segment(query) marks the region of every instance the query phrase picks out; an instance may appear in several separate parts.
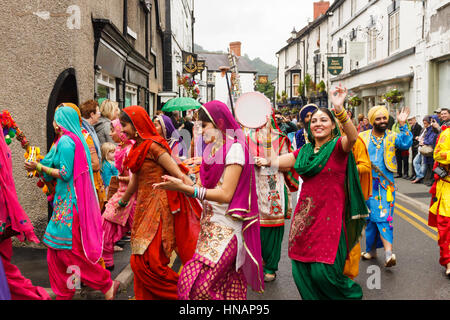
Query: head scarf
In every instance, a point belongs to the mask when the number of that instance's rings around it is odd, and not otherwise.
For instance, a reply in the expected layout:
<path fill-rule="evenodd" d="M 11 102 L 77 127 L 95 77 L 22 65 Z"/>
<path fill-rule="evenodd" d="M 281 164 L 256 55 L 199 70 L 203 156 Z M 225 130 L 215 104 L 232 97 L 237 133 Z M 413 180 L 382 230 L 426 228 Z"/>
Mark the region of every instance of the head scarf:
<path fill-rule="evenodd" d="M 166 140 L 172 150 L 176 148 L 178 145 L 179 151 L 178 157 L 179 156 L 183 156 L 184 154 L 184 150 L 186 149 L 184 146 L 183 140 L 180 134 L 176 128 L 174 126 L 172 121 L 168 116 L 164 115 L 158 115 L 154 117 L 159 121 L 159 122 L 162 128 L 163 134 L 163 136 Z"/>
<path fill-rule="evenodd" d="M 13 175 L 11 151 L 10 150 L 6 143 L 2 133 L 0 140 L 0 236 L 5 232 L 6 228 L 10 228 L 16 233 L 18 233 L 17 237 L 21 242 L 26 240 L 38 243 L 40 242 L 34 233 L 34 229 L 29 218 L 19 202 L 16 191 Z"/>
<path fill-rule="evenodd" d="M 131 106 L 123 109 L 123 111 L 128 115 L 132 122 L 132 123 L 138 134 L 143 140 L 139 145 L 136 142 L 131 149 L 123 165 L 134 173 L 138 172 L 145 160 L 145 158 L 153 142 L 157 143 L 167 150 L 170 155 L 171 150 L 165 139 L 159 135 L 154 125 L 145 109 L 140 106 Z"/>
<path fill-rule="evenodd" d="M 368 113 L 368 115 L 369 123 L 373 126 L 375 120 L 377 116 L 380 112 L 388 118 L 389 118 L 389 113 L 385 106 L 381 105 L 377 106 L 375 106 L 370 109 Z"/>
<path fill-rule="evenodd" d="M 102 256 L 103 242 L 102 218 L 95 188 L 89 148 L 85 140 L 80 126 L 78 113 L 73 108 L 64 106 L 57 109 L 55 113 L 55 121 L 60 127 L 65 135 L 72 139 L 75 144 L 75 151 L 73 175 L 73 182 L 76 195 L 77 206 L 80 224 L 80 229 L 82 244 L 86 258 L 93 264 L 97 263 Z M 52 150 L 57 150 L 58 140 Z"/>
<path fill-rule="evenodd" d="M 124 169 L 123 163 L 131 148 L 134 143 L 134 140 L 132 140 L 128 139 L 127 135 L 122 132 L 122 126 L 119 119 L 116 119 L 111 122 L 112 126 L 113 129 L 118 136 L 121 142 L 121 144 L 116 148 L 115 153 L 115 166 L 119 171 L 121 174 L 123 171 L 123 167 Z"/>
<path fill-rule="evenodd" d="M 351 151 L 348 156 L 347 169 L 347 175 L 345 189 L 346 196 L 345 203 L 345 218 L 347 237 L 347 241 L 350 251 L 358 241 L 365 224 L 365 218 L 368 217 L 368 211 L 361 186 L 354 156 Z M 323 145 L 316 154 L 314 152 L 315 140 L 311 132 L 310 123 L 308 126 L 308 136 L 310 143 L 304 145 L 300 150 L 294 168 L 300 175 L 304 175 L 310 177 L 320 173 L 327 163 L 341 136 L 340 129 L 332 112 L 332 121 L 337 125 L 332 132 L 332 139 Z"/>
<path fill-rule="evenodd" d="M 206 113 L 216 128 L 220 130 L 224 138 L 224 144 L 214 155 L 210 155 L 213 143 L 208 144 L 203 155 L 203 159 L 200 171 L 200 178 L 203 186 L 209 189 L 216 187 L 225 169 L 225 161 L 226 155 L 233 144 L 237 143 L 241 144 L 245 154 L 245 163 L 236 189 L 232 199 L 228 207 L 227 214 L 243 221 L 242 231 L 244 240 L 245 254 L 245 259 L 243 263 L 243 270 L 246 278 L 253 290 L 260 292 L 264 290 L 263 271 L 262 265 L 260 235 L 259 213 L 257 201 L 256 184 L 254 166 L 250 162 L 250 154 L 247 146 L 245 142 L 245 135 L 225 104 L 219 101 L 212 101 L 205 104 L 201 107 Z"/>

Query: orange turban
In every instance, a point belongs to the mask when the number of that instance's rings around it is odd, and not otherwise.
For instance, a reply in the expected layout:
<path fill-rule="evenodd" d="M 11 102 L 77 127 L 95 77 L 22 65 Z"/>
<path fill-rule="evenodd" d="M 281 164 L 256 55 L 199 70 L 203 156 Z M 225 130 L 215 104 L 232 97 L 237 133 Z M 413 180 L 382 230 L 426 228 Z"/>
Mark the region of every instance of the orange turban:
<path fill-rule="evenodd" d="M 385 106 L 381 105 L 377 106 L 375 106 L 370 109 L 368 113 L 368 118 L 371 125 L 373 125 L 374 122 L 377 116 L 379 116 L 380 113 L 388 118 L 389 118 L 389 113 Z"/>

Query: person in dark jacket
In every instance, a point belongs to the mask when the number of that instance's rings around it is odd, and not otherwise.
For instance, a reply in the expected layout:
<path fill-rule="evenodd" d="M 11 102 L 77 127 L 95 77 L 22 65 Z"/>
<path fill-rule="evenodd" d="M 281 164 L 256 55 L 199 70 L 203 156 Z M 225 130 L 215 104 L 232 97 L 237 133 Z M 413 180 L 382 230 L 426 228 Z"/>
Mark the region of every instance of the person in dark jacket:
<path fill-rule="evenodd" d="M 408 120 L 408 122 L 411 127 L 411 131 L 413 135 L 413 144 L 411 148 L 412 154 L 412 155 L 413 162 L 418 153 L 419 143 L 419 139 L 418 139 L 421 133 L 423 128 L 422 127 L 417 121 L 415 116 L 411 116 Z M 413 168 L 410 176 L 405 176 L 405 179 L 410 180 L 415 180 L 416 178 L 416 173 L 413 166 Z"/>

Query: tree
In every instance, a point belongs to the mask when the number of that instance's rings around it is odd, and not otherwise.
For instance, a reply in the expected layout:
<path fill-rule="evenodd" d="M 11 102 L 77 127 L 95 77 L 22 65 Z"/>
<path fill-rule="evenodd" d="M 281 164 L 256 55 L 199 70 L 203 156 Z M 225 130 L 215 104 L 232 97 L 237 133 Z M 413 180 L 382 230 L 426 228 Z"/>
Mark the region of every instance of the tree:
<path fill-rule="evenodd" d="M 274 85 L 270 82 L 266 82 L 268 83 L 257 83 L 256 86 L 256 91 L 263 93 L 266 97 L 270 99 L 271 102 L 273 102 L 275 89 Z"/>

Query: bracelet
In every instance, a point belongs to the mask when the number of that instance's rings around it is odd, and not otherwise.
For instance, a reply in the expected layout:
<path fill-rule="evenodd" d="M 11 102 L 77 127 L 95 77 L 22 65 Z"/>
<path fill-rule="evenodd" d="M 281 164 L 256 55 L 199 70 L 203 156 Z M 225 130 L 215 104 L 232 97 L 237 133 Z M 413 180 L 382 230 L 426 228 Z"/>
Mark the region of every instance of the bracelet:
<path fill-rule="evenodd" d="M 124 207 L 126 207 L 128 204 L 128 202 L 123 202 L 121 198 L 118 202 L 119 206 Z"/>
<path fill-rule="evenodd" d="M 42 171 L 42 167 L 43 167 L 41 163 L 38 163 L 36 167 L 36 169 L 40 174 Z"/>
<path fill-rule="evenodd" d="M 346 110 L 344 108 L 340 113 L 336 113 L 335 111 L 335 116 L 338 117 L 342 116 Z"/>
<path fill-rule="evenodd" d="M 207 189 L 203 187 L 201 188 L 200 189 L 198 199 L 202 201 L 204 201 L 206 194 Z"/>
<path fill-rule="evenodd" d="M 198 196 L 198 192 L 199 190 L 197 186 L 195 186 L 194 189 L 194 193 L 193 198 L 197 198 Z"/>
<path fill-rule="evenodd" d="M 349 116 L 347 112 L 345 111 L 347 110 L 343 110 L 340 114 L 336 115 L 336 117 L 338 120 L 338 121 L 342 123 L 342 122 L 346 121 Z"/>

